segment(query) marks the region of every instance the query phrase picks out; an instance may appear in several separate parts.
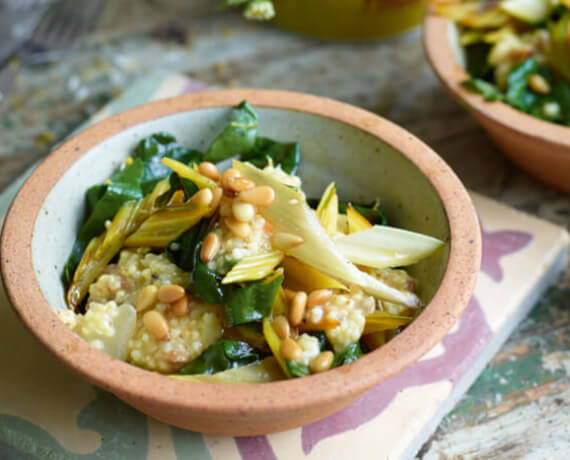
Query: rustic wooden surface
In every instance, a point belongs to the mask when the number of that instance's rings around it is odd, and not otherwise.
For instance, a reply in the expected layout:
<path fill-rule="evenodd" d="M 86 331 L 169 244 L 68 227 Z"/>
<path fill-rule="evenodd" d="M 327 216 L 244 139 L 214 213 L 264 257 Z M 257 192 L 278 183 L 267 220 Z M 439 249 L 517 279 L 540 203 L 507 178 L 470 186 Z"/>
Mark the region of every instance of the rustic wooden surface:
<path fill-rule="evenodd" d="M 0 103 L 0 190 L 78 125 L 138 77 L 155 68 L 182 72 L 215 86 L 266 87 L 295 90 L 331 97 L 369 109 L 405 127 L 429 144 L 445 158 L 470 189 L 570 228 L 570 197 L 540 184 L 512 165 L 497 151 L 469 115 L 441 88 L 424 58 L 419 30 L 395 39 L 365 44 L 331 44 L 296 36 L 265 25 L 248 23 L 235 13 L 216 14 L 212 0 L 124 0 L 108 2 L 99 24 L 82 45 L 56 56 L 55 62 L 40 66 L 21 65 L 14 87 Z M 568 270 L 517 330 L 419 454 L 424 458 L 565 458 L 570 448 L 570 274 Z"/>

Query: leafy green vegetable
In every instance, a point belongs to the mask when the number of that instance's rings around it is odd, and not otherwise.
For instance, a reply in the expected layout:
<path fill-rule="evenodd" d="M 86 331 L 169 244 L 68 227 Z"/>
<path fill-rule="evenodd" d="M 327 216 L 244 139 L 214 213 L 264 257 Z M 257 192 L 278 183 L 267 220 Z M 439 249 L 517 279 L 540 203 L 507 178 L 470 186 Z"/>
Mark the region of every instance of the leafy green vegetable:
<path fill-rule="evenodd" d="M 174 194 L 174 193 L 181 189 L 184 193 L 184 201 L 188 200 L 192 196 L 199 190 L 197 186 L 190 180 L 185 178 L 181 178 L 177 173 L 173 172 L 169 175 L 169 180 L 170 188 L 163 194 L 157 198 L 156 203 L 157 206 L 163 206 L 167 204 Z"/>
<path fill-rule="evenodd" d="M 237 155 L 241 155 L 249 152 L 254 146 L 257 134 L 258 126 L 258 120 L 257 115 L 251 106 L 245 101 L 244 101 L 234 108 L 231 120 L 221 133 L 216 137 L 203 157 L 203 161 L 218 162 Z"/>
<path fill-rule="evenodd" d="M 202 374 L 211 375 L 223 371 L 259 362 L 260 357 L 250 345 L 245 342 L 225 339 L 209 346 L 199 357 L 182 368 L 179 373 L 183 375 L 196 374 Z"/>
<path fill-rule="evenodd" d="M 227 292 L 224 298 L 224 302 L 227 326 L 232 326 L 246 323 L 254 321 L 260 321 L 269 315 L 275 298 L 284 278 L 282 274 L 278 274 L 277 276 L 271 275 L 263 280 L 247 283 L 243 283 L 240 287 L 234 288 Z"/>
<path fill-rule="evenodd" d="M 73 275 L 90 240 L 99 235 L 105 230 L 105 222 L 112 219 L 123 204 L 129 201 L 139 200 L 152 191 L 157 182 L 171 173 L 171 169 L 159 163 L 163 157 L 170 157 L 186 163 L 199 159 L 200 153 L 188 149 L 177 144 L 174 136 L 166 133 L 156 133 L 140 141 L 134 151 L 134 159 L 111 177 L 108 183 L 93 185 L 87 192 L 87 214 L 85 222 L 82 226 L 63 271 L 63 280 L 67 285 L 71 282 Z"/>
<path fill-rule="evenodd" d="M 358 342 L 348 346 L 345 350 L 340 353 L 336 353 L 333 362 L 332 367 L 335 367 L 347 364 L 354 361 L 363 356 L 363 354 Z"/>
<path fill-rule="evenodd" d="M 285 360 L 288 369 L 293 377 L 302 377 L 310 375 L 310 371 L 308 366 L 295 362 L 297 361 Z"/>
<path fill-rule="evenodd" d="M 497 87 L 493 84 L 486 81 L 482 79 L 476 78 L 471 77 L 462 83 L 466 88 L 476 91 L 482 94 L 486 101 L 500 101 L 504 99 L 503 95 Z"/>
<path fill-rule="evenodd" d="M 511 105 L 524 111 L 528 111 L 537 101 L 539 97 L 536 93 L 531 91 L 528 86 L 528 81 L 530 76 L 537 73 L 539 66 L 535 58 L 529 58 L 521 63 L 510 72 L 508 78 L 508 87 L 506 95 L 507 100 Z"/>
<path fill-rule="evenodd" d="M 192 272 L 197 259 L 196 248 L 204 238 L 210 226 L 210 221 L 207 219 L 203 219 L 200 223 L 191 228 L 176 240 L 172 242 L 166 247 L 165 252 L 170 261 L 186 272 Z"/>
<path fill-rule="evenodd" d="M 297 143 L 283 143 L 263 137 L 257 137 L 252 149 L 249 152 L 242 154 L 240 160 L 249 162 L 262 169 L 271 163 L 275 166 L 280 166 L 284 172 L 294 175 L 298 169 L 300 161 L 300 145 Z"/>
<path fill-rule="evenodd" d="M 475 43 L 464 48 L 465 51 L 467 72 L 473 77 L 477 79 L 484 79 L 490 76 L 491 70 L 491 66 L 489 65 L 487 57 L 491 49 L 490 45 L 486 43 Z"/>
<path fill-rule="evenodd" d="M 221 283 L 222 279 L 222 276 L 210 270 L 206 264 L 199 260 L 195 263 L 192 275 L 192 282 L 195 288 L 195 294 L 199 296 L 207 302 L 211 304 L 219 304 L 223 303 L 224 297 L 224 291 Z"/>
<path fill-rule="evenodd" d="M 330 349 L 330 345 L 327 338 L 326 333 L 323 331 L 312 331 L 308 333 L 308 334 L 315 337 L 319 340 L 319 343 L 320 351 L 324 351 Z"/>

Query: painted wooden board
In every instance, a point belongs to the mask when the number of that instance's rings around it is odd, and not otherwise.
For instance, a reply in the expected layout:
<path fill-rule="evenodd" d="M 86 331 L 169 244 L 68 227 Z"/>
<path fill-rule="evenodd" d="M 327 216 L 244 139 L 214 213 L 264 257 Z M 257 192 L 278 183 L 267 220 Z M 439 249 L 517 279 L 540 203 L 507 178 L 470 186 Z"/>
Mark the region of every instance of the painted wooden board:
<path fill-rule="evenodd" d="M 0 289 L 0 360 L 9 371 L 0 380 L 0 439 L 7 459 L 28 453 L 39 458 L 226 459 L 369 458 L 387 459 L 412 458 L 435 429 L 441 419 L 455 404 L 519 322 L 528 312 L 567 263 L 568 233 L 560 227 L 519 212 L 476 194 L 472 194 L 483 228 L 483 263 L 475 294 L 457 325 L 433 350 L 404 372 L 373 389 L 347 408 L 323 420 L 301 428 L 273 435 L 245 438 L 212 437 L 173 428 L 151 419 L 125 405 L 109 394 L 88 384 L 74 375 L 38 345 L 20 323 L 8 305 L 3 290 Z M 157 98 L 202 88 L 201 84 L 183 77 L 154 74 L 137 84 L 95 117 L 99 119 L 141 102 L 144 94 Z M 18 186 L 17 182 L 0 196 L 0 217 Z"/>

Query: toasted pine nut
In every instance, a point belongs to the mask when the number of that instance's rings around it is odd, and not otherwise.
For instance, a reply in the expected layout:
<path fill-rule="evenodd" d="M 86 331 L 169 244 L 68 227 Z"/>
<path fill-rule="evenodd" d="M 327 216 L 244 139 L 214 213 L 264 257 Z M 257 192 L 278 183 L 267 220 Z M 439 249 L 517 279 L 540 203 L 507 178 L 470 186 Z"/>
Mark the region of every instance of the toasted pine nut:
<path fill-rule="evenodd" d="M 272 324 L 273 328 L 280 339 L 284 340 L 289 337 L 290 333 L 290 328 L 289 323 L 284 315 L 278 315 L 274 320 Z"/>
<path fill-rule="evenodd" d="M 291 338 L 287 338 L 281 342 L 280 349 L 281 354 L 285 359 L 290 360 L 295 360 L 300 358 L 302 354 L 302 350 L 298 344 Z"/>
<path fill-rule="evenodd" d="M 250 235 L 251 231 L 251 226 L 247 223 L 238 221 L 233 217 L 226 217 L 224 220 L 225 224 L 234 235 L 240 238 L 246 238 Z"/>
<path fill-rule="evenodd" d="M 210 203 L 211 213 L 215 212 L 219 205 L 221 201 L 221 199 L 223 195 L 223 191 L 221 187 L 216 187 L 216 188 L 212 190 L 213 198 L 212 197 L 212 202 Z"/>
<path fill-rule="evenodd" d="M 189 302 L 188 295 L 187 297 L 186 295 L 171 304 L 171 310 L 175 316 L 181 317 L 182 316 L 186 315 L 189 311 Z"/>
<path fill-rule="evenodd" d="M 307 304 L 307 308 L 311 308 L 317 305 L 323 305 L 331 298 L 333 294 L 332 290 L 328 289 L 319 289 L 313 291 L 308 295 Z"/>
<path fill-rule="evenodd" d="M 251 189 L 242 191 L 240 192 L 239 197 L 241 200 L 258 206 L 268 206 L 272 204 L 275 198 L 275 193 L 273 189 L 269 186 L 258 186 Z"/>
<path fill-rule="evenodd" d="M 221 183 L 223 188 L 225 189 L 229 189 L 230 185 L 229 184 L 232 179 L 237 177 L 241 177 L 239 171 L 233 168 L 230 168 L 226 170 L 221 174 Z"/>
<path fill-rule="evenodd" d="M 283 289 L 285 296 L 286 300 L 289 302 L 291 302 L 296 293 L 296 292 L 290 289 L 285 288 Z"/>
<path fill-rule="evenodd" d="M 322 372 L 328 370 L 331 366 L 333 361 L 334 355 L 332 351 L 323 351 L 318 355 L 310 361 L 309 367 L 312 373 L 317 373 Z"/>
<path fill-rule="evenodd" d="M 255 183 L 247 178 L 239 177 L 235 177 L 228 180 L 228 187 L 227 187 L 230 192 L 237 193 L 251 189 L 255 188 Z"/>
<path fill-rule="evenodd" d="M 216 182 L 220 179 L 220 175 L 217 168 L 215 164 L 210 162 L 202 162 L 198 165 L 198 169 L 201 174 Z"/>
<path fill-rule="evenodd" d="M 158 299 L 163 303 L 173 303 L 181 298 L 185 295 L 185 291 L 183 287 L 178 285 L 162 285 L 158 290 Z"/>
<path fill-rule="evenodd" d="M 220 237 L 216 233 L 212 232 L 205 237 L 202 246 L 200 256 L 202 262 L 207 263 L 214 259 L 220 248 L 221 242 Z"/>
<path fill-rule="evenodd" d="M 273 246 L 278 249 L 285 251 L 291 249 L 304 243 L 304 239 L 300 236 L 295 234 L 284 232 L 276 232 L 272 237 L 271 241 Z"/>
<path fill-rule="evenodd" d="M 228 217 L 232 215 L 232 204 L 233 200 L 232 199 L 225 196 L 222 196 L 222 197 L 220 201 L 220 215 L 223 217 Z"/>
<path fill-rule="evenodd" d="M 180 204 L 184 202 L 184 198 L 185 196 L 184 191 L 180 190 L 176 190 L 178 191 L 175 191 L 170 200 L 168 204 L 173 205 Z"/>
<path fill-rule="evenodd" d="M 203 188 L 197 192 L 191 197 L 189 201 L 198 205 L 203 206 L 209 206 L 213 199 L 213 191 L 209 188 Z"/>
<path fill-rule="evenodd" d="M 541 94 L 546 94 L 550 93 L 551 89 L 550 85 L 546 79 L 542 75 L 538 74 L 534 74 L 529 77 L 528 82 L 530 88 L 535 92 Z"/>
<path fill-rule="evenodd" d="M 233 200 L 232 207 L 233 216 L 238 220 L 242 222 L 250 222 L 255 215 L 255 207 L 248 203 L 242 202 L 238 200 Z"/>
<path fill-rule="evenodd" d="M 147 310 L 155 305 L 158 299 L 158 287 L 154 285 L 148 285 L 141 290 L 137 296 L 135 303 L 136 311 L 142 311 Z"/>
<path fill-rule="evenodd" d="M 170 340 L 169 327 L 167 322 L 163 315 L 155 310 L 152 310 L 145 313 L 143 317 L 143 323 L 148 332 L 158 340 L 166 341 Z"/>
<path fill-rule="evenodd" d="M 303 319 L 306 307 L 307 299 L 307 294 L 303 291 L 298 291 L 295 295 L 291 301 L 289 312 L 289 320 L 290 324 L 294 327 L 299 325 Z"/>

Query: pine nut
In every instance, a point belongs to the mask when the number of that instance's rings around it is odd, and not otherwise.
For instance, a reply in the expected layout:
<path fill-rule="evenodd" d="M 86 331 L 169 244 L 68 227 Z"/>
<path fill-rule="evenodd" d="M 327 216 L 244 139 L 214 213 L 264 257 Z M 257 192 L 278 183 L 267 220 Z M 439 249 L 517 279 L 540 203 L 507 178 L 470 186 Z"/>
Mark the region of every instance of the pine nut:
<path fill-rule="evenodd" d="M 289 312 L 289 321 L 292 327 L 298 326 L 302 322 L 304 315 L 306 307 L 307 299 L 307 295 L 304 291 L 300 291 L 296 293 L 291 302 Z"/>
<path fill-rule="evenodd" d="M 290 328 L 288 320 L 282 315 L 275 317 L 273 324 L 273 328 L 280 339 L 284 340 L 289 337 L 290 333 Z"/>
<path fill-rule="evenodd" d="M 196 204 L 200 206 L 205 206 L 203 207 L 209 206 L 213 199 L 213 191 L 209 188 L 203 188 L 197 192 L 191 197 L 189 201 Z"/>
<path fill-rule="evenodd" d="M 163 315 L 155 310 L 152 310 L 145 313 L 143 317 L 143 323 L 148 332 L 158 340 L 166 341 L 170 340 L 169 327 L 167 322 Z"/>
<path fill-rule="evenodd" d="M 185 291 L 183 287 L 178 285 L 162 285 L 158 290 L 158 299 L 163 303 L 173 303 L 181 298 L 185 295 Z"/>
<path fill-rule="evenodd" d="M 258 206 L 268 206 L 272 204 L 275 198 L 275 193 L 273 189 L 269 186 L 259 186 L 251 189 L 240 192 L 239 197 L 241 200 Z"/>
<path fill-rule="evenodd" d="M 330 351 L 323 351 L 318 355 L 310 362 L 309 367 L 312 373 L 317 373 L 322 372 L 328 370 L 331 366 L 334 358 L 334 354 Z"/>
<path fill-rule="evenodd" d="M 135 307 L 137 311 L 143 311 L 153 307 L 156 303 L 158 299 L 158 287 L 154 285 L 148 285 L 141 290 L 137 296 L 135 303 Z"/>
<path fill-rule="evenodd" d="M 285 251 L 291 249 L 304 243 L 304 240 L 301 236 L 290 233 L 284 232 L 276 232 L 272 237 L 271 241 L 273 246 L 278 249 Z"/>
<path fill-rule="evenodd" d="M 332 290 L 328 289 L 318 289 L 320 290 L 315 290 L 311 292 L 308 296 L 307 303 L 307 308 L 311 308 L 317 305 L 323 305 L 331 298 L 333 294 Z"/>
<path fill-rule="evenodd" d="M 538 74 L 534 74 L 529 77 L 528 82 L 530 88 L 535 92 L 541 94 L 546 94 L 550 93 L 551 89 L 550 85 L 546 79 L 542 75 Z"/>
<path fill-rule="evenodd" d="M 183 296 L 183 297 L 171 304 L 171 310 L 175 316 L 181 317 L 182 316 L 186 315 L 189 311 L 189 300 L 187 295 Z"/>
<path fill-rule="evenodd" d="M 255 208 L 252 204 L 242 202 L 238 200 L 233 200 L 232 207 L 233 216 L 238 220 L 242 222 L 250 222 L 254 218 L 255 214 Z"/>
<path fill-rule="evenodd" d="M 295 291 L 285 288 L 283 289 L 285 297 L 288 302 L 291 302 L 296 293 Z"/>
<path fill-rule="evenodd" d="M 240 238 L 246 238 L 250 235 L 251 231 L 251 226 L 247 223 L 239 221 L 232 217 L 225 217 L 224 221 L 229 230 L 236 236 Z"/>
<path fill-rule="evenodd" d="M 225 189 L 229 189 L 230 187 L 229 183 L 235 178 L 240 176 L 240 173 L 236 169 L 230 168 L 226 170 L 221 174 L 221 183 L 223 188 Z"/>
<path fill-rule="evenodd" d="M 224 195 L 221 199 L 220 204 L 220 215 L 223 217 L 228 217 L 232 215 L 232 204 L 233 200 L 232 199 L 225 196 Z"/>
<path fill-rule="evenodd" d="M 239 177 L 235 177 L 228 180 L 228 190 L 234 193 L 237 193 L 251 189 L 255 188 L 255 183 L 247 178 Z"/>
<path fill-rule="evenodd" d="M 215 212 L 219 205 L 221 201 L 221 199 L 223 195 L 223 191 L 221 187 L 216 187 L 216 188 L 212 190 L 213 197 L 210 206 L 212 214 L 214 212 Z"/>
<path fill-rule="evenodd" d="M 211 231 L 206 237 L 203 242 L 200 255 L 202 262 L 207 263 L 214 259 L 219 250 L 221 245 L 221 241 L 219 236 L 215 233 Z"/>
<path fill-rule="evenodd" d="M 220 176 L 220 175 L 217 168 L 215 164 L 210 162 L 201 162 L 198 167 L 199 172 L 203 175 L 212 180 L 217 182 L 219 180 Z"/>
<path fill-rule="evenodd" d="M 285 359 L 293 361 L 299 359 L 302 355 L 302 350 L 298 344 L 291 338 L 287 338 L 281 342 L 280 349 L 281 354 Z"/>

